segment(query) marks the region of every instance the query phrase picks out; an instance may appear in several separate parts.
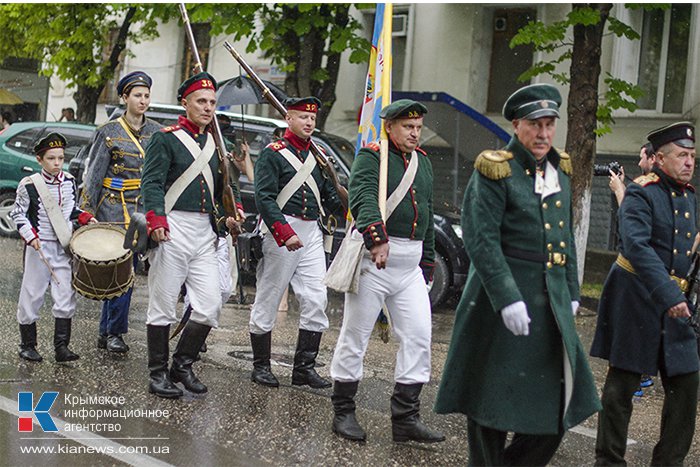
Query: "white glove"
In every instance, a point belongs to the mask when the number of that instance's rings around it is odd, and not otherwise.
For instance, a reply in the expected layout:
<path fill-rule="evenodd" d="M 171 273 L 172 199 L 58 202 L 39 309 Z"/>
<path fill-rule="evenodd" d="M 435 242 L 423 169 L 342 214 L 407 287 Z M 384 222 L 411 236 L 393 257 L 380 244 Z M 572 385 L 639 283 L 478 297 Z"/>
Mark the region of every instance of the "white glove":
<path fill-rule="evenodd" d="M 522 301 L 518 301 L 507 306 L 501 310 L 501 316 L 506 327 L 509 330 L 516 336 L 522 335 L 529 336 L 529 327 L 530 319 L 527 310 L 526 304 Z"/>
<path fill-rule="evenodd" d="M 577 315 L 577 311 L 579 307 L 579 301 L 571 301 L 571 307 L 573 316 L 575 316 Z"/>

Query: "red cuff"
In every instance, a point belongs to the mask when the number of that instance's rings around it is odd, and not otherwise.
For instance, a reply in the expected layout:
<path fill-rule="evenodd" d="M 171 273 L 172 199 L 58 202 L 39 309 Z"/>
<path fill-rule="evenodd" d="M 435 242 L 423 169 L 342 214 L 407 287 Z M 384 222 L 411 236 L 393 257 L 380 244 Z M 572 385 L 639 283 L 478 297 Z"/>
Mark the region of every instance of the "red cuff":
<path fill-rule="evenodd" d="M 384 223 L 380 221 L 369 225 L 363 233 L 364 244 L 369 251 L 373 246 L 389 242 L 387 231 Z"/>
<path fill-rule="evenodd" d="M 39 238 L 38 233 L 35 228 L 34 229 L 32 226 L 31 231 L 34 236 L 33 238 L 28 241 L 25 240 L 26 244 L 29 245 L 34 239 L 38 239 Z"/>
<path fill-rule="evenodd" d="M 245 212 L 244 208 L 242 204 L 243 203 L 237 202 L 236 205 L 237 209 L 241 211 Z"/>
<path fill-rule="evenodd" d="M 83 211 L 78 217 L 78 223 L 81 225 L 87 225 L 89 222 L 94 216 L 88 212 L 87 211 Z"/>
<path fill-rule="evenodd" d="M 289 224 L 284 224 L 277 220 L 272 226 L 270 230 L 276 242 L 280 247 L 284 246 L 285 242 L 290 238 L 296 234 Z"/>
<path fill-rule="evenodd" d="M 150 237 L 152 231 L 162 227 L 165 231 L 169 232 L 169 228 L 166 216 L 161 216 L 155 215 L 154 211 L 152 209 L 146 213 L 147 227 L 147 232 Z"/>
<path fill-rule="evenodd" d="M 428 283 L 433 280 L 434 267 L 435 267 L 434 263 L 429 262 L 425 261 L 421 261 L 419 265 L 420 267 L 426 283 Z"/>

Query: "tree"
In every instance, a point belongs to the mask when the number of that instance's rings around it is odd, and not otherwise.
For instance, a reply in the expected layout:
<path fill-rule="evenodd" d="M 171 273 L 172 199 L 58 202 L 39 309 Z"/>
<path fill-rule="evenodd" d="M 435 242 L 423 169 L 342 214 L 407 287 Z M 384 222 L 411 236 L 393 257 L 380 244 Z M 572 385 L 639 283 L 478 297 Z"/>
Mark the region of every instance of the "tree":
<path fill-rule="evenodd" d="M 201 4 L 192 9 L 190 16 L 193 22 L 211 22 L 211 35 L 227 34 L 232 35 L 234 40 L 248 38 L 247 52 L 261 50 L 266 58 L 286 71 L 285 90 L 290 95 L 303 96 L 314 95 L 323 102 L 317 118 L 317 126 L 322 129 L 336 99 L 336 90 L 341 54 L 347 49 L 351 50 L 349 61 L 355 63 L 367 62 L 371 43 L 361 36 L 362 25 L 350 15 L 352 4 L 293 4 L 275 3 L 258 5 L 244 4 Z"/>
<path fill-rule="evenodd" d="M 596 138 L 611 131 L 614 110 L 623 108 L 631 112 L 637 109 L 636 100 L 644 94 L 640 87 L 606 73 L 604 80 L 607 89 L 601 101 L 598 93 L 601 73 L 601 45 L 604 34 L 612 34 L 634 40 L 640 39 L 640 35 L 630 27 L 610 15 L 613 4 L 574 4 L 566 19 L 548 25 L 538 22 L 531 22 L 519 31 L 511 43 L 511 47 L 526 44 L 533 45 L 536 51 L 557 55 L 552 59 L 536 63 L 519 78 L 526 81 L 539 74 L 547 74 L 561 84 L 569 85 L 568 107 L 568 130 L 565 150 L 572 155 L 573 169 L 572 186 L 574 206 L 574 220 L 579 273 L 579 281 L 583 279 L 585 255 L 589 226 L 591 194 L 592 170 L 596 154 Z M 626 5 L 625 8 L 668 8 L 669 5 Z M 569 73 L 559 71 L 557 66 L 570 60 Z M 567 36 L 571 30 L 574 37 Z"/>
<path fill-rule="evenodd" d="M 77 106 L 77 119 L 82 122 L 94 123 L 98 99 L 108 81 L 112 78 L 128 41 L 136 43 L 157 37 L 157 18 L 167 19 L 178 12 L 173 5 L 74 3 L 50 4 L 0 4 L 0 28 L 3 32 L 3 39 L 0 43 L 0 61 L 10 56 L 38 59 L 41 64 L 41 73 L 47 76 L 55 76 L 65 81 L 68 86 L 77 87 L 74 96 Z M 131 28 L 138 23 L 139 28 Z"/>

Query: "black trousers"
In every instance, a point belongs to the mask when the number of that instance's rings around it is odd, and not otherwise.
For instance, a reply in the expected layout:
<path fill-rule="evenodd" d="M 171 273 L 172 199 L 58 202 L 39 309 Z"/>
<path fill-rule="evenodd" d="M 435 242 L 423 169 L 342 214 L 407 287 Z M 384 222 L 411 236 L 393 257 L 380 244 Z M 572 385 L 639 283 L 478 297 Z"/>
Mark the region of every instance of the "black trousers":
<path fill-rule="evenodd" d="M 681 466 L 691 446 L 694 433 L 697 410 L 698 386 L 700 379 L 698 372 L 670 377 L 662 369 L 660 373 L 665 394 L 660 429 L 660 437 L 653 451 L 651 466 Z M 623 466 L 627 464 L 624 460 L 629 423 L 633 408 L 632 398 L 640 383 L 641 374 L 625 371 L 611 366 L 608 371 L 601 400 L 603 408 L 599 415 L 596 445 L 596 466 Z"/>
<path fill-rule="evenodd" d="M 469 466 L 543 466 L 547 465 L 556 452 L 564 435 L 564 432 L 554 435 L 534 435 L 514 433 L 512 442 L 506 447 L 507 432 L 485 427 L 468 418 Z"/>

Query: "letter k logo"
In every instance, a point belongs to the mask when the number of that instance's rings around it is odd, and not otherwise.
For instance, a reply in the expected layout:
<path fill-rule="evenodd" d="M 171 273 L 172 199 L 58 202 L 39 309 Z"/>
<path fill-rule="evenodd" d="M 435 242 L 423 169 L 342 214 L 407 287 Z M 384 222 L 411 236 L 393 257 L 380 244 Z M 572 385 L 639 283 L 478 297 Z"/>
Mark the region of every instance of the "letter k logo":
<path fill-rule="evenodd" d="M 35 407 L 33 404 L 33 392 L 22 392 L 18 393 L 18 412 L 30 412 L 34 414 L 41 428 L 45 432 L 56 432 L 59 430 L 48 412 L 57 398 L 58 392 L 53 391 L 42 393 Z M 33 420 L 30 415 L 29 417 L 20 417 L 18 420 L 18 432 L 33 432 Z"/>

